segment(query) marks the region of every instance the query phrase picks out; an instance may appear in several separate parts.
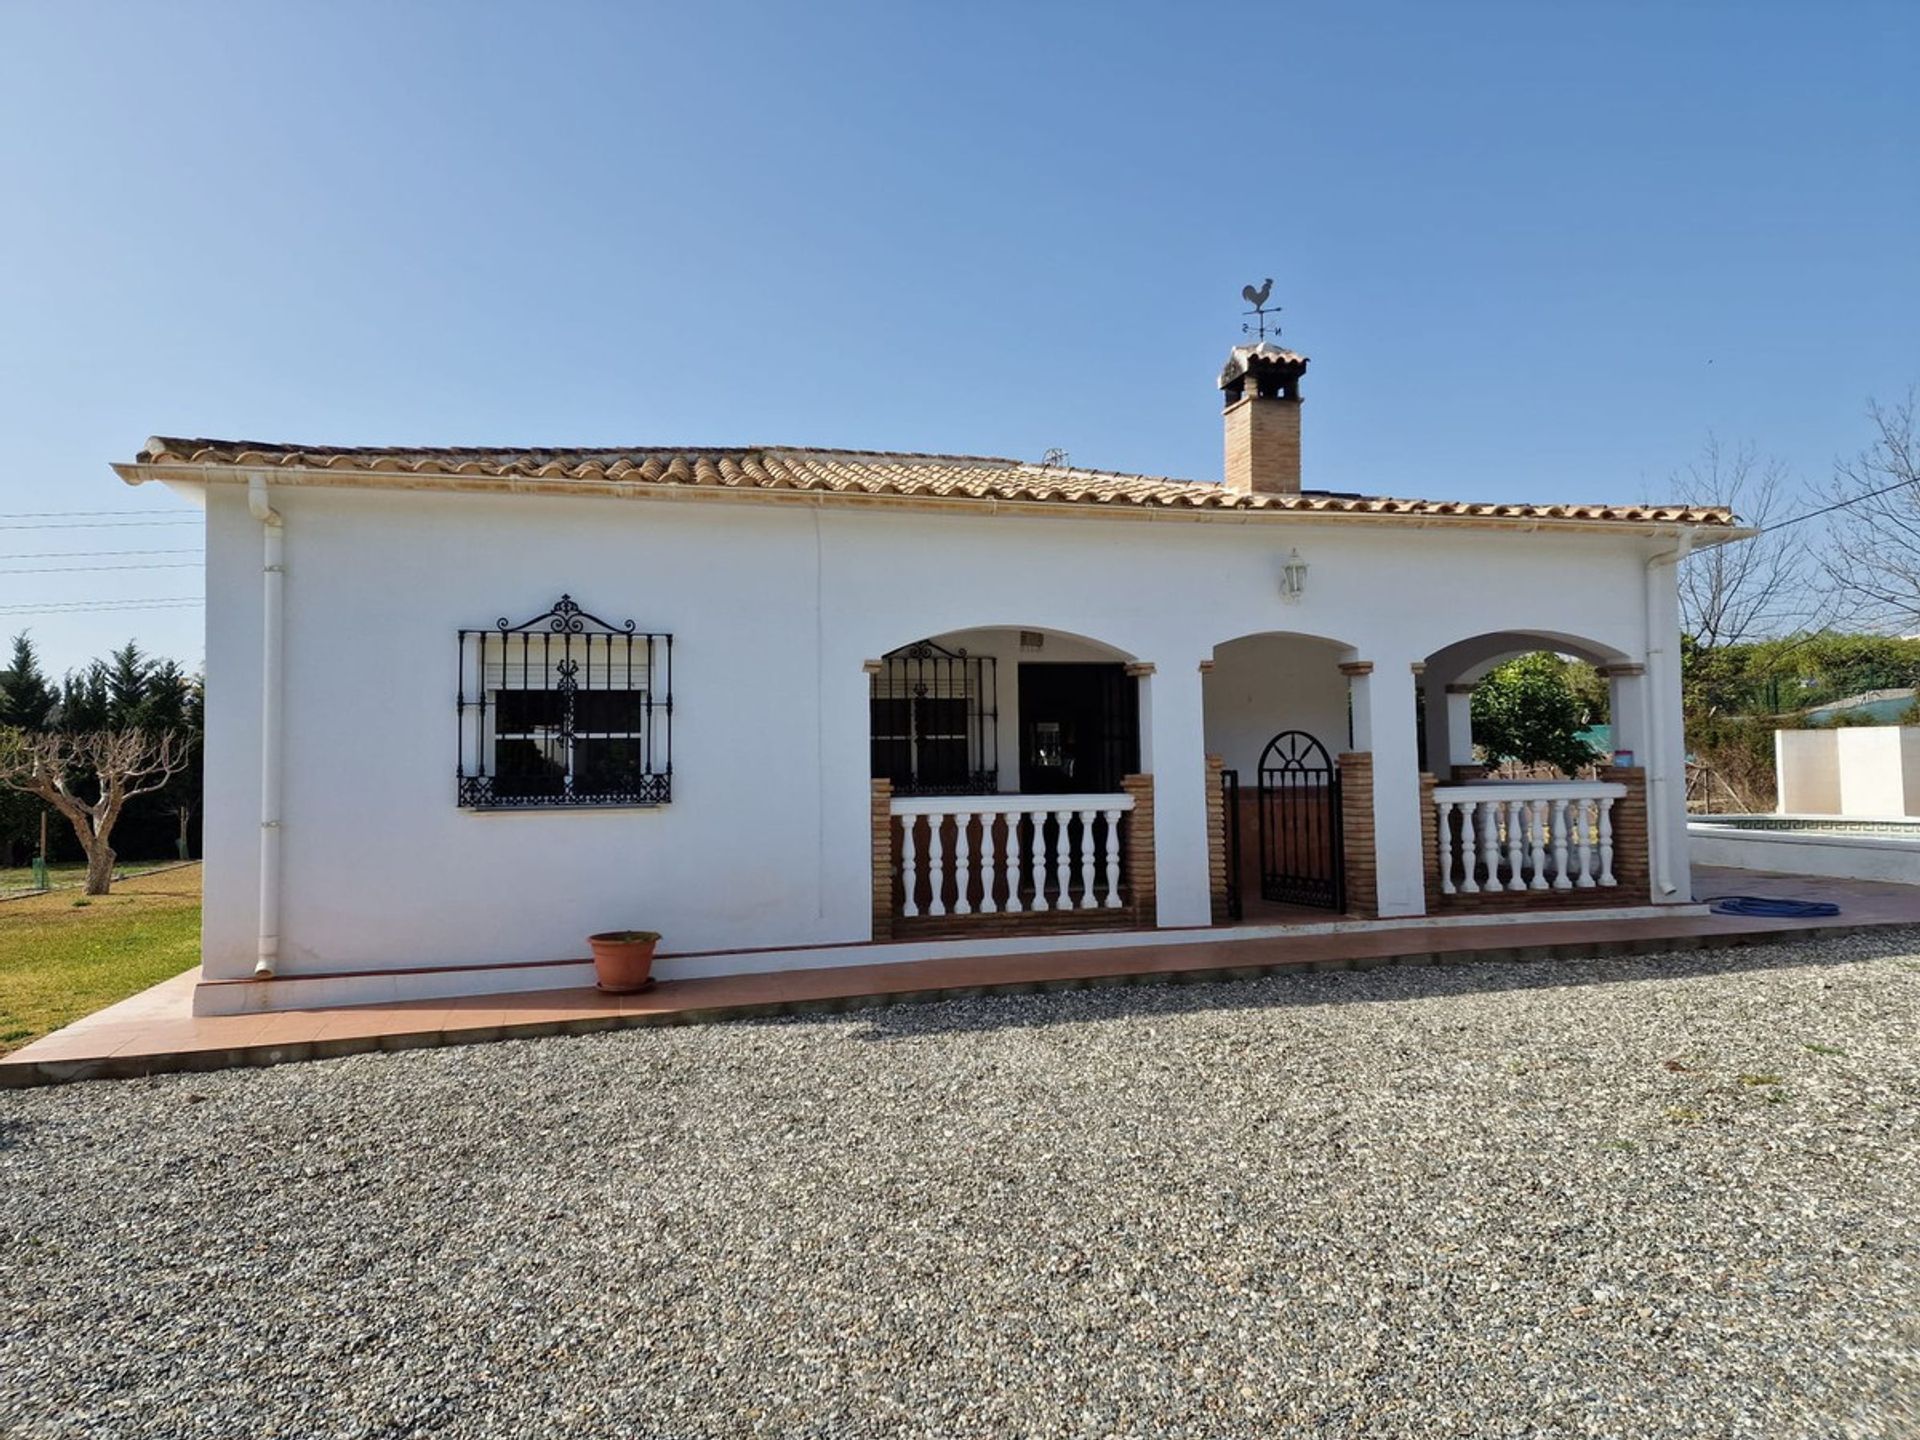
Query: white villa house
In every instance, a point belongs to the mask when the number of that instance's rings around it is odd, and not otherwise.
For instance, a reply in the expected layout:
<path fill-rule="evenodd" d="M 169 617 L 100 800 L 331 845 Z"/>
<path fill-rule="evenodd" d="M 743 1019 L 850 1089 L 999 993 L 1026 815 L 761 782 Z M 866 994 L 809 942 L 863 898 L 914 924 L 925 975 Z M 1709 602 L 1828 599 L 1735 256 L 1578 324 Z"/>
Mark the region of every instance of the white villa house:
<path fill-rule="evenodd" d="M 118 474 L 190 495 L 205 507 L 208 713 L 202 1014 L 590 984 L 587 934 L 622 927 L 663 931 L 661 978 L 1286 932 L 1287 927 L 1618 915 L 1689 902 L 1675 568 L 1690 549 L 1746 536 L 1722 508 L 1378 499 L 1302 488 L 1300 355 L 1266 343 L 1234 348 L 1220 380 L 1226 436 L 1222 482 L 1160 479 L 996 458 L 770 447 L 604 450 L 339 448 L 155 437 Z M 1474 765 L 1468 701 L 1475 681 L 1504 659 L 1543 648 L 1592 660 L 1610 680 L 1615 761 L 1590 782 L 1492 782 Z"/>

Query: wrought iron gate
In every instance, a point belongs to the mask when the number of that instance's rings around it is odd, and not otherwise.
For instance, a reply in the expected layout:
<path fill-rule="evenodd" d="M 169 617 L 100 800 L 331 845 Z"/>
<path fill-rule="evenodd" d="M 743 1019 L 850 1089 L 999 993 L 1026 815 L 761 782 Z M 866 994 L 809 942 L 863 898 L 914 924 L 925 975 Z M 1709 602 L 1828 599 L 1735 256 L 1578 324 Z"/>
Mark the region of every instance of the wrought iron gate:
<path fill-rule="evenodd" d="M 1258 775 L 1259 831 L 1262 897 L 1269 901 L 1336 910 L 1344 909 L 1344 873 L 1338 768 L 1322 744 L 1302 730 L 1279 732 L 1262 752 Z"/>

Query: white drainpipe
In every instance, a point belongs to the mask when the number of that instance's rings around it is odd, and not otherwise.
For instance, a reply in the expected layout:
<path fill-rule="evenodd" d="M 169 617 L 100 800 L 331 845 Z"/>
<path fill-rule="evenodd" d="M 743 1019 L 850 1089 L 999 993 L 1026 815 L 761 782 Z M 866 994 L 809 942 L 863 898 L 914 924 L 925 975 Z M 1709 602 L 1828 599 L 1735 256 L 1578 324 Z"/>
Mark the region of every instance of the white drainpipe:
<path fill-rule="evenodd" d="M 260 872 L 258 954 L 254 975 L 265 978 L 273 976 L 278 964 L 281 856 L 281 791 L 282 757 L 281 709 L 283 658 L 284 529 L 282 516 L 270 506 L 265 477 L 254 474 L 248 481 L 248 512 L 263 525 L 263 581 L 262 604 Z"/>
<path fill-rule="evenodd" d="M 1646 731 L 1649 743 L 1648 786 L 1648 833 L 1655 883 L 1662 896 L 1676 894 L 1665 830 L 1666 796 L 1674 778 L 1666 772 L 1664 735 L 1667 718 L 1659 684 L 1660 670 L 1651 663 L 1656 655 L 1670 658 L 1677 668 L 1680 658 L 1672 653 L 1679 635 L 1665 636 L 1659 633 L 1655 617 L 1665 606 L 1659 567 L 1670 564 L 1675 567 L 1689 554 L 1694 542 L 1694 531 L 1684 529 L 1673 549 L 1650 556 L 1646 562 L 1644 603 L 1648 673 L 1642 687 L 1646 711 Z"/>

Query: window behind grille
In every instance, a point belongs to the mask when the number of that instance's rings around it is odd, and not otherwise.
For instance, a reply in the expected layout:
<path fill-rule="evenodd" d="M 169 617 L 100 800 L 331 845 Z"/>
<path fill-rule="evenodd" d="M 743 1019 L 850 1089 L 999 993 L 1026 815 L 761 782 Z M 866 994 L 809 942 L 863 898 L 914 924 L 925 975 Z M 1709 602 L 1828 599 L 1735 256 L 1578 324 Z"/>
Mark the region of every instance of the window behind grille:
<path fill-rule="evenodd" d="M 950 794 L 991 793 L 997 789 L 997 696 L 995 659 L 946 649 L 928 640 L 884 655 L 870 685 L 871 776 L 891 780 L 896 794 Z"/>
<path fill-rule="evenodd" d="M 564 594 L 550 612 L 516 626 L 503 617 L 492 629 L 460 631 L 458 800 L 469 808 L 665 804 L 671 791 L 671 635 L 602 622 Z"/>

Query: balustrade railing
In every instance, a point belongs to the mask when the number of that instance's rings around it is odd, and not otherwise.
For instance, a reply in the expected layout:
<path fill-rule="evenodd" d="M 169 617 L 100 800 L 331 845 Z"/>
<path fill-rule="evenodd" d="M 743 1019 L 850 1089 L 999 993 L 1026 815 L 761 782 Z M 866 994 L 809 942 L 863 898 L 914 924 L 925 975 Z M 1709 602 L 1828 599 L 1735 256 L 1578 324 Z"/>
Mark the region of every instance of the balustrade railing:
<path fill-rule="evenodd" d="M 1561 891 L 1615 886 L 1612 812 L 1615 801 L 1627 793 L 1625 785 L 1605 782 L 1486 782 L 1435 788 L 1439 872 L 1443 894 Z"/>
<path fill-rule="evenodd" d="M 894 798 L 890 811 L 900 821 L 899 867 L 903 917 L 1114 909 L 1121 908 L 1123 815 L 1135 808 L 1132 794 L 931 796 Z"/>

